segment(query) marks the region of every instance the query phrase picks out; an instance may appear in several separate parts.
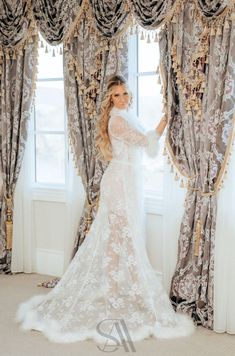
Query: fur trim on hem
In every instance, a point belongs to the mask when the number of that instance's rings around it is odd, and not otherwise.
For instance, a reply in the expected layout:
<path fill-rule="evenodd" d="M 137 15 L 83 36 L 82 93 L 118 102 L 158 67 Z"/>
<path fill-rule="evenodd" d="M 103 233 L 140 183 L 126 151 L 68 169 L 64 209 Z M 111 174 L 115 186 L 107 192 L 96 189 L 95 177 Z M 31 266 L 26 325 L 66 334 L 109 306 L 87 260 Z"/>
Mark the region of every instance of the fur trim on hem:
<path fill-rule="evenodd" d="M 60 343 L 70 343 L 92 339 L 99 344 L 100 343 L 107 343 L 110 345 L 116 345 L 123 340 L 127 342 L 141 341 L 152 336 L 158 339 L 168 339 L 172 338 L 185 337 L 193 334 L 195 327 L 192 320 L 186 314 L 176 314 L 177 325 L 173 326 L 162 326 L 157 323 L 153 326 L 144 326 L 134 331 L 128 329 L 129 336 L 122 332 L 122 339 L 116 330 L 112 330 L 111 335 L 103 336 L 95 329 L 86 331 L 79 330 L 72 332 L 66 332 L 60 329 L 60 325 L 57 321 L 53 320 L 48 321 L 39 319 L 36 311 L 33 309 L 45 300 L 46 295 L 38 295 L 33 297 L 26 302 L 19 305 L 16 315 L 15 322 L 22 322 L 20 329 L 25 331 L 28 330 L 34 330 L 42 332 L 51 342 Z"/>

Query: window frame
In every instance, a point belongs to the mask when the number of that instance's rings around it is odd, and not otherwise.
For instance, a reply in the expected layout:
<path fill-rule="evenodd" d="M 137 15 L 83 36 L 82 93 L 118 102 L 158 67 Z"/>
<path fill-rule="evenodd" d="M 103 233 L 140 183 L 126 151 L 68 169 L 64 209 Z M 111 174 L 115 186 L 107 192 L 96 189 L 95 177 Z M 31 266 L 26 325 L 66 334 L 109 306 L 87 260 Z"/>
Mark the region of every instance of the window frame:
<path fill-rule="evenodd" d="M 71 158 L 69 147 L 67 127 L 67 119 L 66 110 L 64 107 L 64 118 L 65 122 L 64 131 L 42 130 L 36 130 L 35 119 L 36 121 L 35 108 L 35 104 L 34 102 L 32 116 L 30 122 L 30 131 L 29 129 L 30 137 L 29 141 L 31 155 L 30 160 L 32 166 L 30 171 L 32 186 L 32 194 L 33 200 L 38 200 L 58 202 L 67 202 L 67 192 L 70 190 L 72 169 L 73 162 Z M 65 157 L 68 157 L 65 160 L 65 183 L 63 184 L 42 183 L 36 182 L 36 144 L 35 139 L 38 132 L 44 133 L 63 134 L 65 138 Z M 149 76 L 157 73 L 153 71 L 145 72 L 138 72 L 138 35 L 129 36 L 128 64 L 128 73 L 129 71 L 128 81 L 132 91 L 134 99 L 133 102 L 134 113 L 138 116 L 139 111 L 138 100 L 138 78 L 141 76 Z M 144 194 L 145 211 L 149 214 L 162 215 L 163 211 L 163 191 L 161 195 L 156 191 L 145 189 Z M 36 82 L 55 81 L 64 81 L 64 77 L 47 78 L 38 78 Z M 164 167 L 156 169 L 157 171 L 164 172 Z"/>
<path fill-rule="evenodd" d="M 57 190 L 66 190 L 69 183 L 69 159 L 70 161 L 69 152 L 69 148 L 67 126 L 67 120 L 66 109 L 64 106 L 64 130 L 45 130 L 37 129 L 36 120 L 37 120 L 35 103 L 35 101 L 33 105 L 32 130 L 31 128 L 32 136 L 32 140 L 31 144 L 33 147 L 32 151 L 33 153 L 31 160 L 33 169 L 32 180 L 32 186 L 34 189 L 37 188 L 43 190 L 50 190 L 48 189 Z M 65 155 L 64 170 L 64 183 L 58 184 L 60 183 L 41 182 L 37 182 L 37 169 L 36 162 L 37 158 L 36 154 L 36 136 L 42 134 L 63 135 L 64 137 L 64 151 Z M 49 82 L 65 82 L 63 77 L 48 78 L 44 77 L 46 78 L 41 78 L 37 79 L 36 83 Z"/>
<path fill-rule="evenodd" d="M 156 75 L 156 71 L 150 71 L 142 72 L 144 71 L 138 72 L 139 64 L 139 60 L 138 56 L 139 50 L 139 38 L 140 34 L 134 34 L 129 36 L 128 43 L 128 51 L 129 55 L 128 60 L 128 83 L 132 91 L 134 97 L 133 104 L 133 109 L 134 113 L 138 118 L 139 112 L 139 99 L 138 101 L 139 93 L 139 77 L 149 76 Z M 163 208 L 163 186 L 161 194 L 157 190 L 153 190 L 145 188 L 144 190 L 145 204 L 146 209 L 148 213 L 158 214 L 162 214 L 161 212 Z M 155 171 L 164 174 L 164 165 L 160 168 L 155 168 Z"/>

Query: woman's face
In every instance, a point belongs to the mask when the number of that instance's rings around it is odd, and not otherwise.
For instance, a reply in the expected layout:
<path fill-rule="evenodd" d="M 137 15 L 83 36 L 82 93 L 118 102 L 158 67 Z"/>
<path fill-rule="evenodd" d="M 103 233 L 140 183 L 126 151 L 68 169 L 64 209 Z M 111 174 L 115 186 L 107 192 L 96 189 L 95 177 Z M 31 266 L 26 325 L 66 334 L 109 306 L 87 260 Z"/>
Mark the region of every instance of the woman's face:
<path fill-rule="evenodd" d="M 130 95 L 125 85 L 121 84 L 123 85 L 115 85 L 112 90 L 111 99 L 113 103 L 114 107 L 118 108 L 119 109 L 127 109 L 129 105 L 130 101 Z"/>

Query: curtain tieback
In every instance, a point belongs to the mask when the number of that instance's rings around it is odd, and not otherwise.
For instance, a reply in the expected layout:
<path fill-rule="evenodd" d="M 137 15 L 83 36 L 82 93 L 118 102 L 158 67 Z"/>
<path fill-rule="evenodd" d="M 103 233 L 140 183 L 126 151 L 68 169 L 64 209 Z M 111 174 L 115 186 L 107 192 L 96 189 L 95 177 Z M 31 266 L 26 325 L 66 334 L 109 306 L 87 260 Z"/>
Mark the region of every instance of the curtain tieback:
<path fill-rule="evenodd" d="M 212 196 L 216 194 L 217 192 L 217 190 L 213 190 L 208 192 L 203 192 L 201 189 L 195 188 L 188 186 L 187 185 L 187 189 L 193 191 L 199 192 L 201 196 Z"/>
<path fill-rule="evenodd" d="M 88 208 L 86 221 L 87 223 L 87 227 L 85 233 L 87 234 L 88 230 L 89 231 L 92 221 L 92 212 L 95 207 L 98 207 L 99 198 L 99 194 L 98 194 L 95 200 L 91 203 L 90 203 L 87 198 L 87 210 Z"/>
<path fill-rule="evenodd" d="M 199 192 L 201 196 L 212 196 L 216 194 L 217 193 L 217 189 L 209 191 L 210 192 L 205 192 L 202 190 L 198 188 L 191 187 L 190 184 L 190 183 L 193 179 L 198 177 L 198 175 L 193 176 L 188 179 L 187 189 L 192 191 Z"/>
<path fill-rule="evenodd" d="M 13 228 L 13 218 L 12 214 L 13 212 L 12 210 L 13 206 L 13 202 L 12 197 L 6 197 L 6 203 L 7 207 L 6 216 L 6 249 L 12 249 Z"/>

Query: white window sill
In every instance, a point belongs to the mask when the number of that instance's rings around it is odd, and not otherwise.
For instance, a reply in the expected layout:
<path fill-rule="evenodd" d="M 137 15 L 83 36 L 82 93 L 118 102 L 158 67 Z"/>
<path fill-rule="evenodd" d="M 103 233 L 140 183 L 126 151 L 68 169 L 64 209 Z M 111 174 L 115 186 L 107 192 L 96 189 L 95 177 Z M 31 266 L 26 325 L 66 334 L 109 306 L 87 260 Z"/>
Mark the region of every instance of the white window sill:
<path fill-rule="evenodd" d="M 32 200 L 37 201 L 42 201 L 55 202 L 66 203 L 68 200 L 68 190 L 63 187 L 41 187 L 37 186 L 32 188 Z"/>
<path fill-rule="evenodd" d="M 68 190 L 62 187 L 61 188 L 55 187 L 38 187 L 38 186 L 32 188 L 32 200 L 37 201 L 57 202 L 62 203 L 67 203 L 69 199 L 68 198 Z M 144 195 L 144 202 L 145 212 L 148 214 L 161 215 L 163 214 L 163 197 L 155 192 L 146 191 Z"/>

